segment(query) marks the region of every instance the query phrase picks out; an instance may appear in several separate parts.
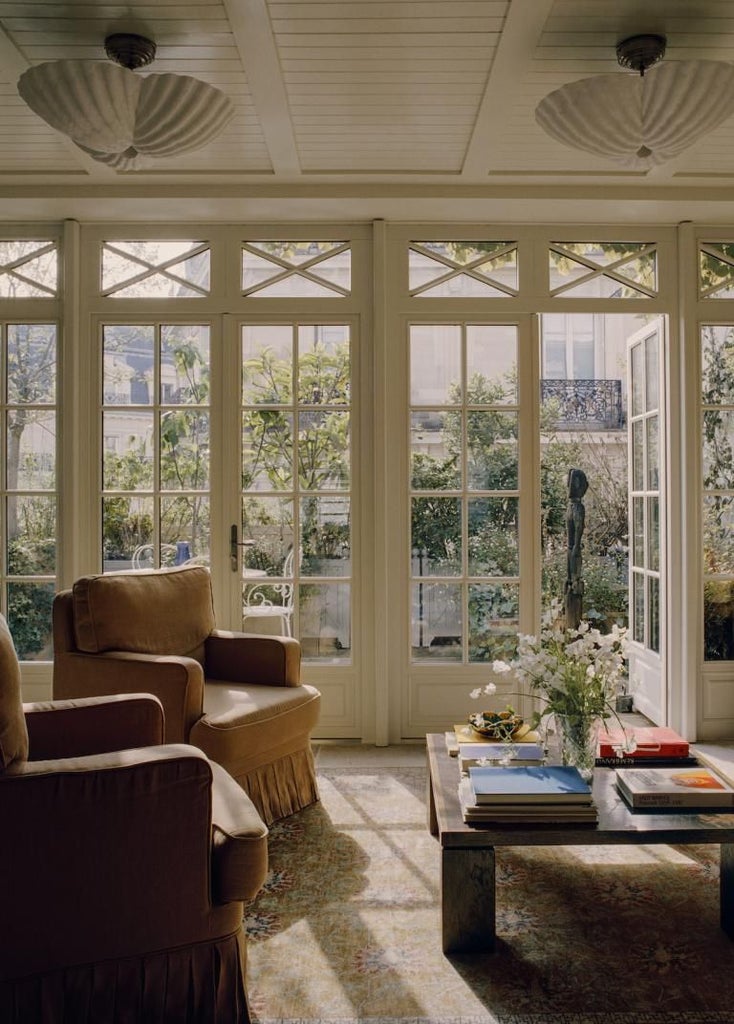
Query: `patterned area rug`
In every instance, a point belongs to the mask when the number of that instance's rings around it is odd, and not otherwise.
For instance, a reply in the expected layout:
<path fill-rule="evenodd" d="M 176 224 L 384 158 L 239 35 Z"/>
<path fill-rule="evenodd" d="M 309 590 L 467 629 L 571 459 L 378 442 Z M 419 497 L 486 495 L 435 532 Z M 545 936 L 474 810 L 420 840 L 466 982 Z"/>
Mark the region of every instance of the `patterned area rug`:
<path fill-rule="evenodd" d="M 249 989 L 253 1019 L 260 1024 L 676 1024 L 734 1024 L 734 945 L 718 927 L 718 847 L 619 846 L 503 849 L 498 851 L 497 953 L 445 957 L 440 949 L 439 846 L 426 829 L 425 770 L 417 767 L 320 770 L 321 803 L 271 828 L 270 873 L 264 889 L 245 911 L 249 938 Z"/>

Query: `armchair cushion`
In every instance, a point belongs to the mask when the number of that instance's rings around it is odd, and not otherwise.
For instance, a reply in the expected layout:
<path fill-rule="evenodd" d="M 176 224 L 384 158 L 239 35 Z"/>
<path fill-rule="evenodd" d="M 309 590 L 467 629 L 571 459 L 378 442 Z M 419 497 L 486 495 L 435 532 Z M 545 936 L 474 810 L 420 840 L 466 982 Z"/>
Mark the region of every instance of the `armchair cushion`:
<path fill-rule="evenodd" d="M 168 654 L 189 655 L 202 661 L 204 641 L 214 628 L 215 622 L 209 572 L 208 568 L 202 566 L 160 571 L 152 570 L 80 577 L 73 585 L 74 623 L 76 648 L 88 654 L 114 650 L 156 655 Z M 155 614 L 151 615 L 151 606 L 155 608 Z"/>
<path fill-rule="evenodd" d="M 5 619 L 0 617 L 0 678 L 4 682 L 0 689 L 0 772 L 16 761 L 27 759 L 29 746 L 28 733 L 21 702 L 21 679 L 20 670 L 11 635 Z"/>

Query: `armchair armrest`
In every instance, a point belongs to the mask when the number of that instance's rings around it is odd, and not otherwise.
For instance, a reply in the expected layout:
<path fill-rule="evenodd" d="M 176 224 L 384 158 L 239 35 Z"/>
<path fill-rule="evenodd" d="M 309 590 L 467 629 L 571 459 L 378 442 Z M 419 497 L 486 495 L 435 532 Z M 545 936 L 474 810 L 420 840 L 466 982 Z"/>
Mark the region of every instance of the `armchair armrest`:
<path fill-rule="evenodd" d="M 0 812 L 4 821 L 12 822 L 12 842 L 0 843 L 0 875 L 11 883 L 0 887 L 0 919 L 12 942 L 5 944 L 0 964 L 0 980 L 53 970 L 63 949 L 63 964 L 69 965 L 116 959 L 208 940 L 214 935 L 232 935 L 241 924 L 241 902 L 213 907 L 210 890 L 212 769 L 204 753 L 187 745 L 168 745 L 62 760 L 15 763 L 0 778 Z"/>
<path fill-rule="evenodd" d="M 220 765 L 210 762 L 213 774 L 212 806 L 213 841 L 212 854 L 212 889 L 215 902 L 253 899 L 265 881 L 268 865 L 267 828 L 251 800 L 244 791 Z"/>
<path fill-rule="evenodd" d="M 87 755 L 138 747 L 163 744 L 164 722 L 162 703 L 153 695 L 138 693 L 43 702 L 27 703 L 23 705 L 29 736 L 29 759 L 33 761 Z"/>
<path fill-rule="evenodd" d="M 150 693 L 159 698 L 164 710 L 166 742 L 185 742 L 193 725 L 203 714 L 204 675 L 200 662 L 188 657 L 152 655 L 121 651 L 109 651 L 102 654 L 62 653 L 56 656 L 54 663 L 54 699 L 60 699 L 113 694 Z"/>
<path fill-rule="evenodd" d="M 207 678 L 243 683 L 253 683 L 276 686 L 300 686 L 301 646 L 296 638 L 246 634 L 224 630 L 214 630 L 205 641 Z"/>

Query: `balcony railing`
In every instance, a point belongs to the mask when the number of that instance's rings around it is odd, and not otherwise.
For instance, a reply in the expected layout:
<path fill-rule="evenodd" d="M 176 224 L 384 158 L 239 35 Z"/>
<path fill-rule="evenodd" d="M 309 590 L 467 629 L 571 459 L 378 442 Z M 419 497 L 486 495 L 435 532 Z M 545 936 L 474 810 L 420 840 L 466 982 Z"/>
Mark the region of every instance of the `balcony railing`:
<path fill-rule="evenodd" d="M 542 379 L 541 384 L 541 399 L 543 404 L 552 403 L 558 407 L 556 428 L 562 430 L 619 430 L 624 427 L 625 419 L 622 401 L 621 379 L 592 379 L 570 380 Z"/>

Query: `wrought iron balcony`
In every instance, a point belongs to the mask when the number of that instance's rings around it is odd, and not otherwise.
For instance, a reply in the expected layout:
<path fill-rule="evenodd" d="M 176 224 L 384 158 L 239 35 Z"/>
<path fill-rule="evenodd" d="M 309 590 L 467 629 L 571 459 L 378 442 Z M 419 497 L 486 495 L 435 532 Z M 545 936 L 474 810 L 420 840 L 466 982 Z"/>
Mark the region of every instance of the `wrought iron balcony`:
<path fill-rule="evenodd" d="M 557 409 L 556 428 L 560 430 L 619 430 L 624 427 L 625 419 L 622 401 L 621 379 L 583 379 L 579 380 L 543 379 L 541 383 L 541 399 L 544 405 L 552 403 Z"/>

